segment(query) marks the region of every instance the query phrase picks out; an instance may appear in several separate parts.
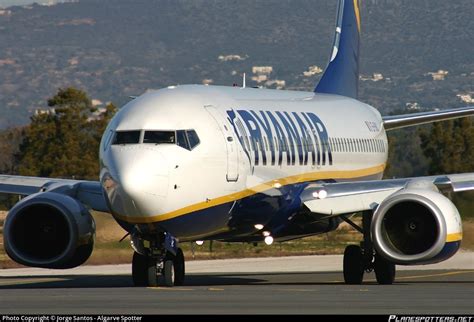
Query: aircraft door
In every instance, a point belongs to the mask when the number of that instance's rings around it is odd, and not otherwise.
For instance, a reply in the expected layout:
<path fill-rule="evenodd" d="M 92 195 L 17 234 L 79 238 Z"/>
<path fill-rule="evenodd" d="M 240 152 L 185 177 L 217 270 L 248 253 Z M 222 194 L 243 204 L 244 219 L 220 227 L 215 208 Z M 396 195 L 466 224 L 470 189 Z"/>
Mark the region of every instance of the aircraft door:
<path fill-rule="evenodd" d="M 237 139 L 234 133 L 230 124 L 227 119 L 227 116 L 216 107 L 212 105 L 206 105 L 205 108 L 213 118 L 216 122 L 223 136 L 226 143 L 227 157 L 227 173 L 226 177 L 227 181 L 232 182 L 238 181 L 239 173 L 239 164 L 238 145 Z"/>

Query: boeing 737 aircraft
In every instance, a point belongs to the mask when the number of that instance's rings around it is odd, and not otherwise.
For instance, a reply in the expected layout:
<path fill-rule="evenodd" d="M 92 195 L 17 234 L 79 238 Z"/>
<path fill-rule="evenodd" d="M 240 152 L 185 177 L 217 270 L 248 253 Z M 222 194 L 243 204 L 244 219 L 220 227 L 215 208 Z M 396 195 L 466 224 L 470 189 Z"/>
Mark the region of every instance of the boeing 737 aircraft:
<path fill-rule="evenodd" d="M 93 249 L 95 226 L 89 210 L 109 212 L 130 235 L 134 253 L 132 267 L 134 284 L 138 286 L 155 286 L 162 275 L 166 286 L 183 285 L 185 276 L 185 260 L 179 242 L 214 240 L 230 242 L 265 242 L 282 241 L 334 231 L 344 220 L 362 234 L 363 243 L 346 247 L 344 255 L 343 273 L 346 283 L 362 284 L 364 272 L 374 270 L 379 284 L 394 283 L 396 265 L 417 265 L 440 262 L 449 258 L 459 249 L 462 236 L 462 227 L 457 208 L 443 193 L 474 190 L 474 173 L 400 179 L 382 180 L 388 154 L 387 131 L 409 126 L 473 115 L 474 107 L 396 116 L 381 116 L 377 109 L 358 101 L 360 17 L 358 0 L 339 0 L 335 37 L 328 67 L 313 92 L 273 90 L 256 88 L 195 85 L 173 86 L 144 94 L 130 101 L 114 116 L 103 135 L 100 147 L 100 182 L 14 176 L 0 176 L 0 192 L 26 196 L 9 211 L 4 227 L 4 243 L 6 252 L 14 261 L 27 266 L 62 269 L 76 267 L 88 259 Z M 355 224 L 354 214 L 362 214 L 362 225 Z"/>

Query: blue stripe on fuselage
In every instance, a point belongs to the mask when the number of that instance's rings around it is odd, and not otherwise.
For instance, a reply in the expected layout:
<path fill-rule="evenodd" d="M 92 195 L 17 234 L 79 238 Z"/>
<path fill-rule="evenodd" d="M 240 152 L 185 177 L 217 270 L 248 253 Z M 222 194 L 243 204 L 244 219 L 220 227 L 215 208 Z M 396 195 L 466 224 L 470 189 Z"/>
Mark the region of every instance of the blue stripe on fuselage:
<path fill-rule="evenodd" d="M 266 225 L 265 229 L 271 232 L 275 238 L 295 238 L 327 232 L 329 226 L 334 225 L 329 218 L 327 222 L 320 220 L 318 225 L 302 224 L 290 226 L 294 222 L 288 219 L 297 213 L 302 209 L 300 197 L 302 191 L 311 181 L 282 186 L 279 190 L 279 194 L 258 193 L 238 200 L 191 212 L 163 221 L 146 224 L 131 224 L 115 217 L 122 227 L 129 232 L 135 231 L 135 226 L 139 225 L 139 230 L 144 234 L 152 234 L 157 231 L 166 231 L 183 241 L 205 239 L 233 240 L 246 241 L 263 240 L 261 235 L 255 236 L 255 224 Z M 382 172 L 367 176 L 342 180 L 338 182 L 358 180 L 369 180 L 380 179 Z M 300 217 L 294 216 L 295 220 Z"/>

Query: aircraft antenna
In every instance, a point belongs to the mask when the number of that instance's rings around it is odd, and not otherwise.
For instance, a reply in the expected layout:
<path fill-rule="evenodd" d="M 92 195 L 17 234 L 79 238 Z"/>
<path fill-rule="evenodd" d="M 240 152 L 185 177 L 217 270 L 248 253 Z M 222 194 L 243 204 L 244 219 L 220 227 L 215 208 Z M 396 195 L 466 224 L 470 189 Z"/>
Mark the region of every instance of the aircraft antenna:
<path fill-rule="evenodd" d="M 244 71 L 243 76 L 243 83 L 242 88 L 246 88 L 246 74 Z"/>

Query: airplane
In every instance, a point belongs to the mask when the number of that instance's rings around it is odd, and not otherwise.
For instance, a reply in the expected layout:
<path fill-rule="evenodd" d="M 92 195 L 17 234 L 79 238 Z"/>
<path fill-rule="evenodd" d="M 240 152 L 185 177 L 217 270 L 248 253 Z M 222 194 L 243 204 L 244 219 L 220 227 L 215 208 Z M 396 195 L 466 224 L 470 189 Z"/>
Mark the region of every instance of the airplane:
<path fill-rule="evenodd" d="M 11 259 L 26 266 L 59 269 L 71 268 L 83 264 L 93 252 L 95 226 L 90 210 L 108 212 L 129 233 L 134 253 L 132 261 L 132 276 L 135 286 L 183 285 L 185 278 L 185 259 L 179 243 L 210 240 L 269 244 L 333 231 L 344 221 L 361 233 L 362 243 L 346 247 L 343 259 L 343 278 L 347 284 L 362 284 L 364 272 L 374 271 L 378 284 L 393 284 L 397 265 L 420 265 L 445 261 L 458 251 L 462 237 L 462 224 L 457 208 L 444 194 L 474 189 L 474 173 L 456 174 L 382 180 L 388 153 L 387 131 L 405 127 L 474 115 L 474 107 L 461 108 L 394 116 L 383 116 L 374 108 L 358 100 L 360 20 L 359 0 L 339 0 L 334 41 L 328 65 L 314 91 L 310 92 L 241 87 L 194 85 L 171 86 L 136 97 L 121 108 L 108 125 L 100 144 L 100 181 L 88 181 L 1 175 L 0 192 L 25 196 L 8 213 L 4 226 L 4 248 Z M 355 214 L 361 214 L 362 224 L 353 220 Z"/>

